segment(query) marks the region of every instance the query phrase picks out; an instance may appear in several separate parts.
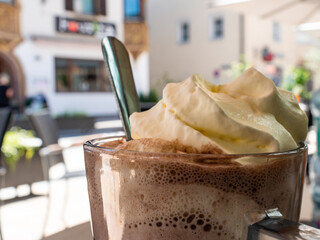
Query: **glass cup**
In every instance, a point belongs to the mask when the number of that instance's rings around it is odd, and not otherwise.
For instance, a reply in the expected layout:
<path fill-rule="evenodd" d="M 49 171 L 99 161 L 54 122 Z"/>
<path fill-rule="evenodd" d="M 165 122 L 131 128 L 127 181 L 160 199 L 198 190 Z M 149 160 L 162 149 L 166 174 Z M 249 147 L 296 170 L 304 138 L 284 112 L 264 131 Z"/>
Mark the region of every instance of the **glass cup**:
<path fill-rule="evenodd" d="M 258 154 L 243 154 L 239 155 L 215 154 L 157 153 L 139 152 L 115 149 L 112 141 L 119 140 L 119 137 L 90 140 L 84 144 L 86 170 L 91 212 L 91 220 L 94 240 L 117 240 L 124 239 L 129 240 L 174 239 L 243 239 L 246 229 L 243 222 L 244 214 L 277 208 L 287 220 L 299 221 L 299 219 L 307 154 L 307 146 L 301 143 L 299 148 L 285 152 Z M 108 143 L 110 147 L 103 147 Z"/>

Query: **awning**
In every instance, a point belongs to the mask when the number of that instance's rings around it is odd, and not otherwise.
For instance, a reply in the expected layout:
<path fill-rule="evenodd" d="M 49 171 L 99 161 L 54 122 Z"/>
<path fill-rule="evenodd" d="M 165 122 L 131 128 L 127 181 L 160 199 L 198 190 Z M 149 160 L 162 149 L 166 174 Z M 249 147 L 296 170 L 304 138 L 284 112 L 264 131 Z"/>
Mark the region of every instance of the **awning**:
<path fill-rule="evenodd" d="M 218 8 L 233 11 L 244 14 L 249 14 L 258 16 L 262 19 L 268 19 L 276 21 L 290 23 L 288 24 L 298 25 L 306 23 L 320 22 L 320 0 L 208 0 L 207 4 L 208 8 Z"/>

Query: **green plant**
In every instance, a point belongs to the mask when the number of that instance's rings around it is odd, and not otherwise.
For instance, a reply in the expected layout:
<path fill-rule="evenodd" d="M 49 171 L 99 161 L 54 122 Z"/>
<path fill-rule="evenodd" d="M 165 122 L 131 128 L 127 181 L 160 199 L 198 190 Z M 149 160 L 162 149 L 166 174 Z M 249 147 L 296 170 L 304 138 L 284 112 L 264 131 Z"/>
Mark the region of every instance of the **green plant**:
<path fill-rule="evenodd" d="M 293 92 L 297 97 L 301 97 L 303 99 L 310 99 L 311 97 L 311 93 L 307 88 L 307 84 L 310 79 L 311 74 L 309 70 L 302 66 L 298 66 L 290 69 L 289 73 L 282 85 L 282 87 L 288 90 Z"/>
<path fill-rule="evenodd" d="M 69 118 L 74 117 L 85 117 L 88 115 L 84 112 L 63 112 L 65 113 L 58 114 L 57 113 L 56 118 L 66 118 L 71 117 Z"/>
<path fill-rule="evenodd" d="M 303 64 L 306 68 L 310 70 L 312 74 L 312 88 L 315 90 L 319 89 L 320 85 L 320 51 L 316 46 L 312 47 L 307 51 L 303 57 Z"/>
<path fill-rule="evenodd" d="M 169 75 L 167 72 L 164 72 L 161 77 L 153 80 L 151 88 L 154 89 L 151 91 L 155 91 L 155 92 L 159 98 L 161 97 L 162 93 L 162 92 L 164 88 L 168 83 L 175 82 Z"/>
<path fill-rule="evenodd" d="M 235 79 L 243 73 L 243 72 L 253 66 L 248 62 L 246 60 L 244 55 L 241 55 L 239 61 L 231 63 L 229 74 L 229 76 L 233 79 L 231 80 Z"/>
<path fill-rule="evenodd" d="M 5 158 L 6 163 L 8 166 L 10 170 L 14 170 L 19 159 L 24 156 L 28 160 L 30 160 L 33 156 L 36 148 L 34 147 L 29 146 L 26 144 L 28 140 L 34 139 L 35 137 L 32 131 L 23 129 L 16 127 L 12 127 L 11 129 L 6 132 L 1 149 L 2 152 Z"/>
<path fill-rule="evenodd" d="M 159 98 L 157 93 L 155 89 L 151 89 L 149 93 L 147 94 L 140 94 L 139 98 L 140 102 L 158 102 Z"/>

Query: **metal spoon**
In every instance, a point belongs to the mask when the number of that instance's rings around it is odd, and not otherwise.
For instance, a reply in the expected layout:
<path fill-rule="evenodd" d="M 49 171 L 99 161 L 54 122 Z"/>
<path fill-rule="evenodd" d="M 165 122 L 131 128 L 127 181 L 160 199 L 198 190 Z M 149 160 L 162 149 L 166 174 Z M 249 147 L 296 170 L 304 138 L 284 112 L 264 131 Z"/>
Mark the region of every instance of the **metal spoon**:
<path fill-rule="evenodd" d="M 128 52 L 124 46 L 119 40 L 114 37 L 105 37 L 102 41 L 102 50 L 104 57 L 106 63 L 107 71 L 109 75 L 113 91 L 116 96 L 121 119 L 123 124 L 127 140 L 131 140 L 131 129 L 129 120 L 129 116 L 134 112 L 140 112 L 140 105 L 134 81 Z"/>

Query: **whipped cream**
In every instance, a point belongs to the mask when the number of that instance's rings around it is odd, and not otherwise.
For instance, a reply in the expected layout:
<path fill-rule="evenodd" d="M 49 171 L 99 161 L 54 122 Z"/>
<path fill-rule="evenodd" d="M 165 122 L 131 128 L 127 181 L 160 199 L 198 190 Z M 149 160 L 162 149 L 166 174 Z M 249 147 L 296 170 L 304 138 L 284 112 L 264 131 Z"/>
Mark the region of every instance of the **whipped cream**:
<path fill-rule="evenodd" d="M 228 154 L 256 153 L 286 151 L 297 148 L 297 143 L 305 140 L 308 130 L 308 119 L 305 113 L 300 108 L 295 96 L 290 92 L 276 87 L 272 81 L 253 68 L 250 68 L 234 81 L 224 85 L 215 85 L 205 80 L 199 75 L 194 75 L 179 83 L 170 83 L 164 88 L 163 97 L 154 107 L 147 111 L 139 113 L 135 113 L 130 116 L 130 120 L 133 138 L 159 138 L 170 141 L 177 141 L 184 145 L 194 147 L 200 152 L 206 152 L 208 148 L 217 148 Z"/>

